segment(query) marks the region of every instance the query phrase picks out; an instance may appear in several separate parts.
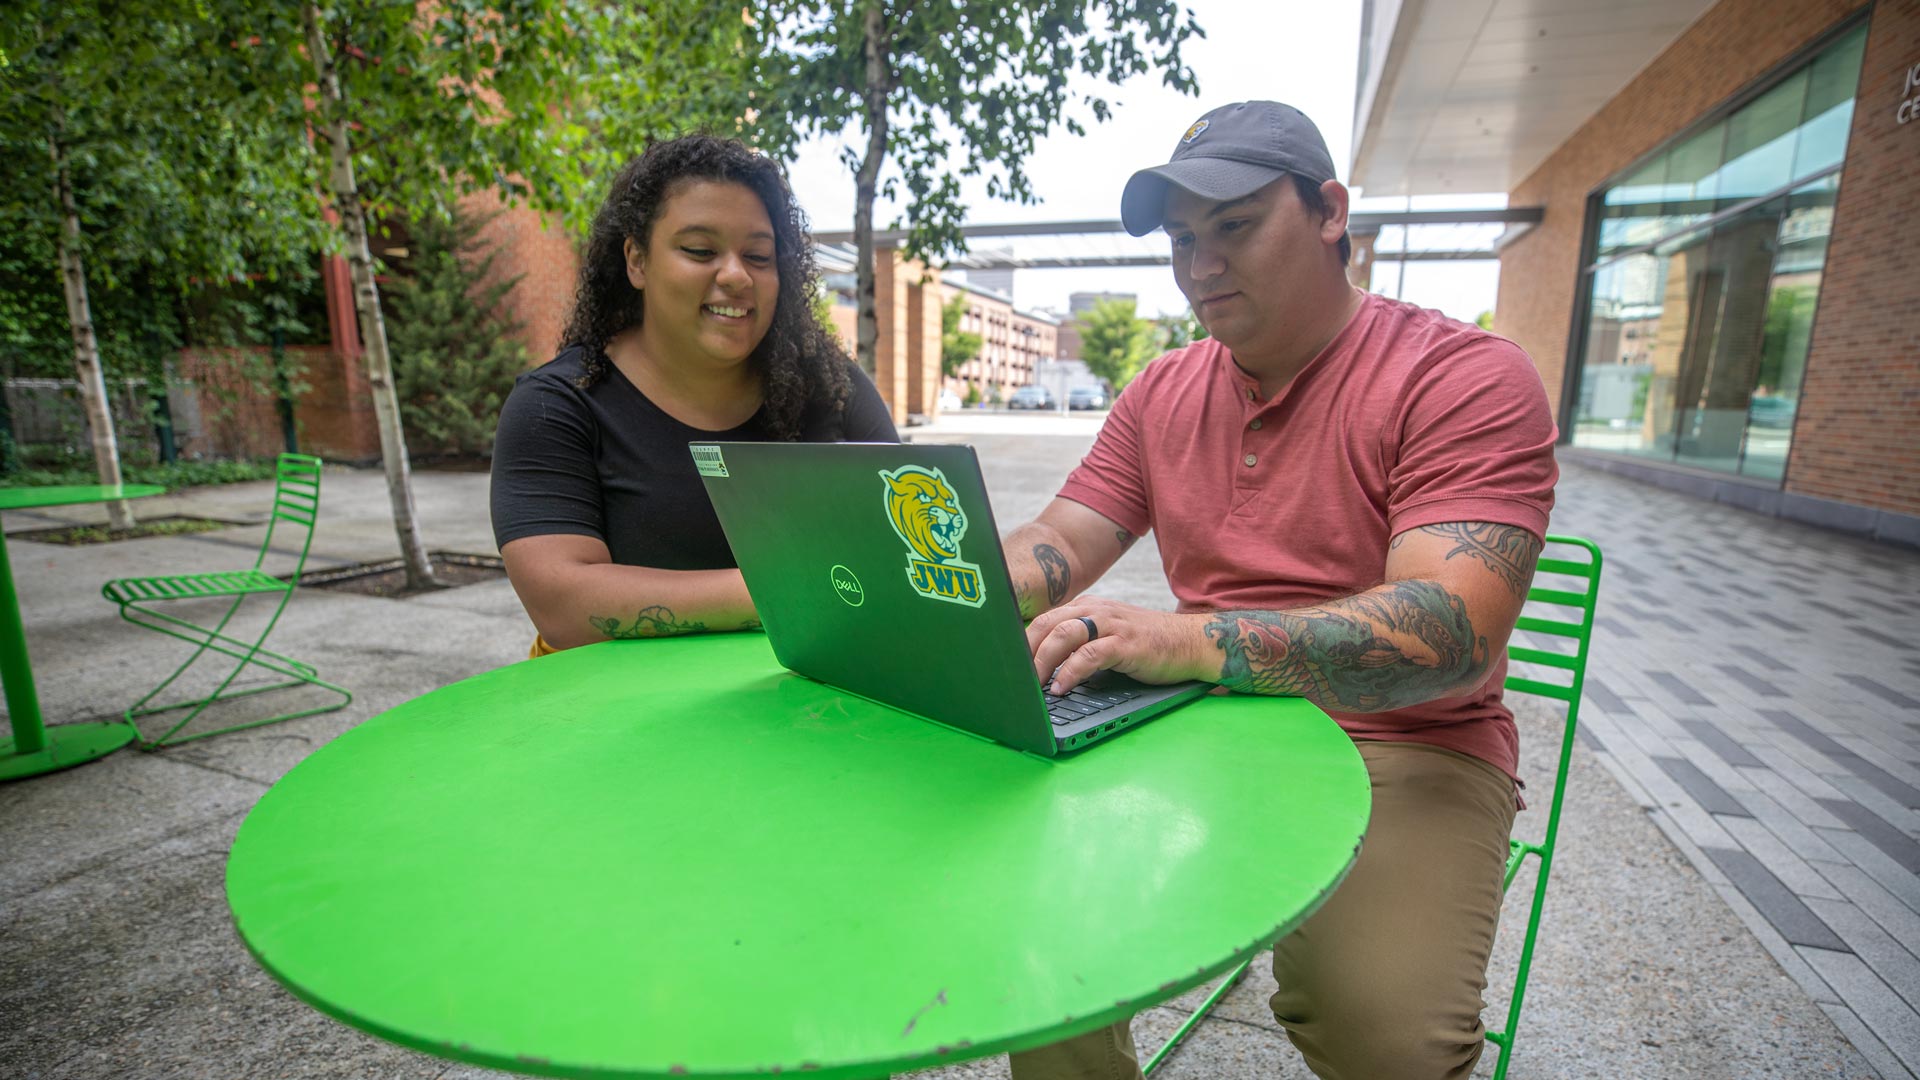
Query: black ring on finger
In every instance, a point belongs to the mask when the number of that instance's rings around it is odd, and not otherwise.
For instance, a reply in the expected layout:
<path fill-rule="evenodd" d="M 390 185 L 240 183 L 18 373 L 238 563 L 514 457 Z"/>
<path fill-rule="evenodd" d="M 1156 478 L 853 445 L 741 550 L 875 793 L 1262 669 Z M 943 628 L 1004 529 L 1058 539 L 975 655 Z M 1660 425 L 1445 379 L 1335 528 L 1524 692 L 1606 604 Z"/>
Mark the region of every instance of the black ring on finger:
<path fill-rule="evenodd" d="M 1096 624 L 1093 618 L 1086 616 L 1082 616 L 1077 619 L 1084 625 L 1087 632 L 1089 642 L 1095 639 L 1099 636 Z"/>

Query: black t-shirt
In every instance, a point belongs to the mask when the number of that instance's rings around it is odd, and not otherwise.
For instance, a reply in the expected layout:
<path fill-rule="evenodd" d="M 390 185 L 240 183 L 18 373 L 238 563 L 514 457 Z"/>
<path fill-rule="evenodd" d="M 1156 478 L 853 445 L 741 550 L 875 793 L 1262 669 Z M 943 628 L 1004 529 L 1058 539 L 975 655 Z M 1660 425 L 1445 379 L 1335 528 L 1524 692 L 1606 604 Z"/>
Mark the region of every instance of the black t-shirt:
<path fill-rule="evenodd" d="M 584 349 L 571 345 L 550 363 L 521 375 L 501 412 L 492 461 L 491 513 L 497 545 L 536 535 L 566 534 L 598 537 L 608 545 L 614 563 L 677 570 L 733 568 L 736 563 L 687 448 L 697 441 L 771 441 L 762 411 L 729 431 L 708 431 L 690 427 L 662 411 L 610 363 L 603 377 L 583 391 L 576 382 L 585 373 Z M 866 374 L 849 364 L 853 385 L 843 417 L 821 404 L 811 405 L 802 416 L 803 441 L 898 442 L 898 435 L 885 404 Z"/>

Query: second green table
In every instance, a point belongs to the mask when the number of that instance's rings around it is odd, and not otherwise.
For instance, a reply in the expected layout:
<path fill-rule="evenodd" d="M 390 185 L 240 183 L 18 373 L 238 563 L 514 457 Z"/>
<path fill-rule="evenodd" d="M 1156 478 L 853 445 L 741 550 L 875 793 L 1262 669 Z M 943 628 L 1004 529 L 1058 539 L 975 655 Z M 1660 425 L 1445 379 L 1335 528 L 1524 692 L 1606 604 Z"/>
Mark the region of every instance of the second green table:
<path fill-rule="evenodd" d="M 0 672 L 13 738 L 0 742 L 0 780 L 14 779 L 62 769 L 90 761 L 122 747 L 136 736 L 132 726 L 121 721 L 66 724 L 49 729 L 45 726 L 32 673 L 4 532 L 0 529 Z M 0 511 L 107 502 L 160 495 L 165 489 L 158 485 L 67 486 L 0 488 Z"/>

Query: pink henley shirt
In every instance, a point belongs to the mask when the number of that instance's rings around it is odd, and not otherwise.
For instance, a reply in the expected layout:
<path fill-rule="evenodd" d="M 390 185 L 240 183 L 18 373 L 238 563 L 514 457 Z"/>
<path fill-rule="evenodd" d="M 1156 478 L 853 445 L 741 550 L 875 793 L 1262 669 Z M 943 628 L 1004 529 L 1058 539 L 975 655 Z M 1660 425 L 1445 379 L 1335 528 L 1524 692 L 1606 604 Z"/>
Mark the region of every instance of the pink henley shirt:
<path fill-rule="evenodd" d="M 1167 578 L 1183 612 L 1301 607 L 1364 591 L 1383 582 L 1389 539 L 1413 527 L 1450 522 L 1492 522 L 1546 534 L 1557 471 L 1553 454 L 1556 432 L 1541 379 L 1523 350 L 1503 338 L 1416 306 L 1370 294 L 1349 324 L 1276 397 L 1260 399 L 1258 381 L 1237 366 L 1226 347 L 1208 339 L 1169 353 L 1150 364 L 1121 394 L 1093 447 L 1059 491 L 1138 535 L 1155 531 Z M 1513 776 L 1517 767 L 1517 733 L 1501 695 L 1507 666 L 1504 656 L 1474 692 L 1380 714 L 1329 713 L 1352 738 L 1433 744 L 1484 760 Z"/>

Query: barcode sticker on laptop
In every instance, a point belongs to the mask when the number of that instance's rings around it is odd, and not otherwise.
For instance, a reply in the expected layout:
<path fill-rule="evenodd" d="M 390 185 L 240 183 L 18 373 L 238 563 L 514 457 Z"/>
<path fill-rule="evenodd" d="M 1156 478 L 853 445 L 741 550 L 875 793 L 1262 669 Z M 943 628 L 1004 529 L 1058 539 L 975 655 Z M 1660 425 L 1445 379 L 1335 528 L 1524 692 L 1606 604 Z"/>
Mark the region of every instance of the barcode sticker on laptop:
<path fill-rule="evenodd" d="M 720 447 L 711 445 L 691 445 L 690 449 L 695 461 L 697 470 L 701 475 L 725 478 L 730 476 Z"/>

